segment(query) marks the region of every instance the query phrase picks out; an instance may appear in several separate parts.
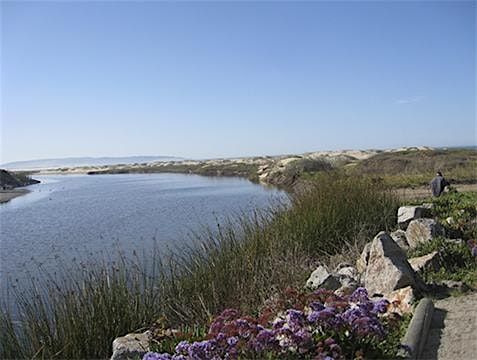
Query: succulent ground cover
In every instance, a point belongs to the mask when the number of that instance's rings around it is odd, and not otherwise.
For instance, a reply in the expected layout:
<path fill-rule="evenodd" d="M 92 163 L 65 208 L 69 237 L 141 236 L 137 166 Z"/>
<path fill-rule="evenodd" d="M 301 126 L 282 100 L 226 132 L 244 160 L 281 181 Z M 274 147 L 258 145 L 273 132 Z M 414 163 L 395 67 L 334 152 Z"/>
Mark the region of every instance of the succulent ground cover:
<path fill-rule="evenodd" d="M 204 337 L 200 340 L 193 336 L 189 340 L 182 332 L 157 341 L 155 347 L 156 352 L 148 352 L 142 360 L 260 359 L 333 359 L 396 358 L 400 339 L 407 320 L 393 311 L 393 305 L 385 299 L 371 300 L 365 288 L 359 288 L 350 295 L 339 296 L 328 290 L 320 289 L 311 293 L 287 289 L 285 297 L 264 307 L 258 316 L 244 316 L 236 309 L 227 309 L 213 319 Z M 169 353 L 160 351 L 169 348 Z"/>
<path fill-rule="evenodd" d="M 461 192 L 451 191 L 450 193 L 446 193 L 439 197 L 430 200 L 433 205 L 433 213 L 436 218 L 446 229 L 448 236 L 461 240 L 453 241 L 440 237 L 421 244 L 408 253 L 408 257 L 419 257 L 437 250 L 439 256 L 437 269 L 431 269 L 423 272 L 422 276 L 426 282 L 437 282 L 445 280 L 460 281 L 472 288 L 477 288 L 477 193 L 473 192 Z"/>

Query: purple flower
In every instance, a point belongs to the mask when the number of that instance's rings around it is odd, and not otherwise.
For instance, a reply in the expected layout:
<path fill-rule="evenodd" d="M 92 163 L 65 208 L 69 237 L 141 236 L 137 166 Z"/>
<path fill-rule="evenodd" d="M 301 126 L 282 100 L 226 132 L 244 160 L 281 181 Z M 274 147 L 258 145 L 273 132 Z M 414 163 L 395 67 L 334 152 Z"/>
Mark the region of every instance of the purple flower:
<path fill-rule="evenodd" d="M 375 313 L 382 313 L 380 314 L 386 313 L 389 303 L 389 301 L 385 299 L 382 299 L 374 303 L 372 312 L 373 311 Z"/>
<path fill-rule="evenodd" d="M 268 350 L 271 350 L 276 347 L 277 343 L 275 336 L 275 332 L 267 329 L 263 329 L 258 333 L 256 337 L 249 342 L 249 347 L 253 350 L 258 353 Z"/>
<path fill-rule="evenodd" d="M 291 329 L 298 329 L 303 326 L 305 318 L 303 313 L 304 312 L 293 309 L 291 309 L 287 311 L 286 318 L 287 323 Z"/>
<path fill-rule="evenodd" d="M 178 343 L 175 348 L 175 352 L 178 354 L 187 354 L 190 345 L 188 341 L 185 340 Z"/>
<path fill-rule="evenodd" d="M 319 311 L 324 309 L 325 307 L 321 302 L 315 301 L 309 304 L 310 308 L 314 311 Z"/>
<path fill-rule="evenodd" d="M 222 317 L 226 319 L 233 319 L 237 318 L 240 314 L 238 310 L 234 309 L 226 309 L 221 313 L 220 317 Z"/>
<path fill-rule="evenodd" d="M 311 323 L 321 322 L 325 322 L 331 318 L 335 317 L 335 309 L 330 307 L 327 307 L 320 311 L 314 311 L 312 312 L 308 315 L 307 320 Z"/>
<path fill-rule="evenodd" d="M 235 336 L 234 336 L 227 338 L 227 344 L 232 347 L 236 345 L 239 341 L 239 338 Z"/>
<path fill-rule="evenodd" d="M 161 354 L 153 352 L 148 352 L 143 356 L 143 360 L 171 360 L 172 358 L 170 354 L 165 353 Z"/>
<path fill-rule="evenodd" d="M 182 355 L 173 355 L 171 359 L 172 360 L 188 360 L 186 356 Z"/>
<path fill-rule="evenodd" d="M 471 251 L 472 255 L 475 257 L 477 257 L 477 246 L 474 246 Z"/>
<path fill-rule="evenodd" d="M 359 287 L 352 293 L 350 297 L 350 301 L 358 303 L 369 301 L 368 293 L 366 289 L 362 287 Z"/>

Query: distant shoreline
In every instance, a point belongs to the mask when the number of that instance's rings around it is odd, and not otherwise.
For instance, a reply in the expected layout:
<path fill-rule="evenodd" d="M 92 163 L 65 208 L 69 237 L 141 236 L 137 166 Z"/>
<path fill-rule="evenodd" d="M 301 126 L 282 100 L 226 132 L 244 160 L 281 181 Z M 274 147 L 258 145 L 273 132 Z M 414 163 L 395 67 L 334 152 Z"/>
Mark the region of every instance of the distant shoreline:
<path fill-rule="evenodd" d="M 4 190 L 0 190 L 0 204 L 6 203 L 15 198 L 26 194 L 30 192 L 30 190 L 26 189 L 20 189 L 16 188 L 18 189 Z"/>

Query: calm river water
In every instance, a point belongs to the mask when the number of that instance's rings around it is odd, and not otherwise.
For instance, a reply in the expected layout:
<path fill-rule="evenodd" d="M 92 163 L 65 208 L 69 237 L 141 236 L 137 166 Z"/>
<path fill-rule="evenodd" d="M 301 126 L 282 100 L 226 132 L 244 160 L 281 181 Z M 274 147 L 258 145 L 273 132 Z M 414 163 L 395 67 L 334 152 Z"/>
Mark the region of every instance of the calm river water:
<path fill-rule="evenodd" d="M 286 197 L 283 192 L 254 184 L 246 180 L 233 178 L 215 178 L 177 174 L 129 174 L 125 175 L 98 175 L 36 176 L 42 183 L 28 187 L 32 192 L 0 206 L 0 275 L 2 295 L 8 287 L 6 279 L 17 279 L 20 286 L 30 278 L 37 275 L 39 266 L 53 273 L 60 263 L 67 264 L 73 261 L 97 261 L 116 256 L 119 249 L 130 257 L 134 250 L 137 254 L 150 253 L 155 245 L 160 249 L 179 247 L 190 242 L 190 233 L 201 230 L 203 226 L 213 226 L 229 217 L 242 213 L 251 214 L 255 209 L 265 208 L 273 202 Z"/>

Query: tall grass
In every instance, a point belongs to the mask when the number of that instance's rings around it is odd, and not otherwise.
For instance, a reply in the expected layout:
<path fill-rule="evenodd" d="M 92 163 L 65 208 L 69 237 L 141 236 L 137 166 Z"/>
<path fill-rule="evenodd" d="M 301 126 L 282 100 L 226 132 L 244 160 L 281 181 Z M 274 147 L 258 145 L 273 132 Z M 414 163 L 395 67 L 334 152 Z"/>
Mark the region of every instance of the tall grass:
<path fill-rule="evenodd" d="M 114 268 L 104 263 L 95 267 L 77 268 L 73 274 L 50 280 L 26 293 L 17 294 L 15 300 L 21 311 L 18 323 L 14 323 L 10 310 L 4 306 L 0 316 L 0 358 L 104 358 L 110 355 L 111 342 L 115 337 L 149 325 L 159 317 L 172 326 L 206 324 L 212 316 L 227 307 L 235 307 L 251 313 L 256 312 L 267 298 L 289 286 L 302 286 L 312 266 L 319 262 L 327 262 L 333 256 L 354 248 L 360 249 L 375 233 L 394 225 L 397 201 L 391 193 L 367 180 L 342 176 L 324 175 L 291 198 L 290 204 L 278 205 L 266 212 L 258 212 L 252 217 L 244 217 L 197 235 L 195 244 L 165 260 L 156 254 L 135 262 L 120 261 Z"/>

